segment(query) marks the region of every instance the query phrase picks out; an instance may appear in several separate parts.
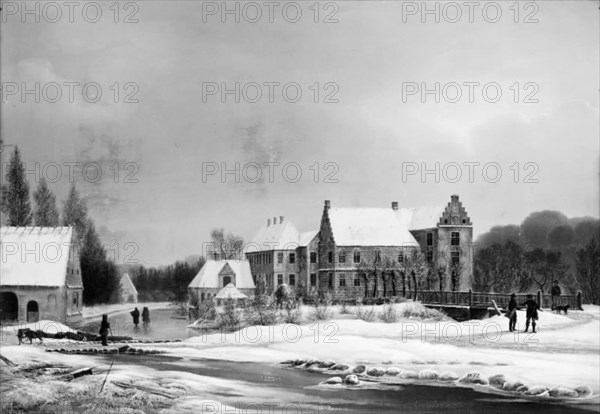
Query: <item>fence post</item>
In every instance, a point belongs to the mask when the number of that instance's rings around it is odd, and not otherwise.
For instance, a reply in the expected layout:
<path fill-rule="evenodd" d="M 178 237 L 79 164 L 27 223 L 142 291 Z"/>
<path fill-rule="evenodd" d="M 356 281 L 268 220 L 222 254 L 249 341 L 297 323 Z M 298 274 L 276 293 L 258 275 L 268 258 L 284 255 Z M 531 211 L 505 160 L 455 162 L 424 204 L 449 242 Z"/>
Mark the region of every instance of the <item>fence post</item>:
<path fill-rule="evenodd" d="M 471 307 L 473 303 L 473 293 L 471 287 L 469 290 L 469 306 Z"/>
<path fill-rule="evenodd" d="M 537 294 L 537 298 L 538 306 L 541 308 L 543 308 L 542 299 L 543 298 L 541 290 L 538 290 Z"/>
<path fill-rule="evenodd" d="M 583 310 L 582 307 L 582 292 L 580 291 L 578 291 L 577 296 L 577 305 L 579 310 Z"/>

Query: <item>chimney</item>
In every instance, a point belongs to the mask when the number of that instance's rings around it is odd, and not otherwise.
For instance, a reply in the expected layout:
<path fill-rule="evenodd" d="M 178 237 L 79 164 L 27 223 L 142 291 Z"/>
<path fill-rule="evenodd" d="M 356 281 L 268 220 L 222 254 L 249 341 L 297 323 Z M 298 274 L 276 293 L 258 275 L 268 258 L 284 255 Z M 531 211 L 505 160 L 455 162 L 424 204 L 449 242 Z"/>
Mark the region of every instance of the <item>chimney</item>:
<path fill-rule="evenodd" d="M 393 201 L 392 204 L 392 209 L 394 210 L 398 210 L 398 203 L 397 201 Z"/>
<path fill-rule="evenodd" d="M 267 219 L 267 226 L 270 226 L 271 224 L 271 219 Z"/>
<path fill-rule="evenodd" d="M 274 225 L 277 224 L 277 217 L 274 217 L 273 219 L 273 223 Z"/>
<path fill-rule="evenodd" d="M 285 216 L 280 216 L 279 218 L 279 222 L 280 224 L 283 223 L 284 217 Z"/>
<path fill-rule="evenodd" d="M 329 208 L 330 210 L 330 200 L 325 200 L 324 207 L 324 208 L 328 210 Z"/>
<path fill-rule="evenodd" d="M 458 201 L 459 196 L 457 195 L 451 195 L 451 202 L 453 203 L 457 203 Z"/>

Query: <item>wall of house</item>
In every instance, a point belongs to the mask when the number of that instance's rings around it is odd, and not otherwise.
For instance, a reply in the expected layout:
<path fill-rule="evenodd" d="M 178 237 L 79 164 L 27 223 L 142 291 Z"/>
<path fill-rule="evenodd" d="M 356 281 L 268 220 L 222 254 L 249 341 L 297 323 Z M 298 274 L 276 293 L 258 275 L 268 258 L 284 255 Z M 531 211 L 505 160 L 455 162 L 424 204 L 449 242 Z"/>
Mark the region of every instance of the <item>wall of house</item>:
<path fill-rule="evenodd" d="M 11 292 L 15 293 L 18 299 L 18 320 L 21 322 L 27 322 L 27 306 L 30 301 L 35 301 L 38 305 L 39 320 L 51 320 L 58 321 L 62 323 L 74 323 L 81 320 L 82 297 L 83 290 L 80 288 L 74 289 L 70 289 L 66 287 L 43 287 L 21 286 L 4 286 L 0 288 L 0 292 Z"/>

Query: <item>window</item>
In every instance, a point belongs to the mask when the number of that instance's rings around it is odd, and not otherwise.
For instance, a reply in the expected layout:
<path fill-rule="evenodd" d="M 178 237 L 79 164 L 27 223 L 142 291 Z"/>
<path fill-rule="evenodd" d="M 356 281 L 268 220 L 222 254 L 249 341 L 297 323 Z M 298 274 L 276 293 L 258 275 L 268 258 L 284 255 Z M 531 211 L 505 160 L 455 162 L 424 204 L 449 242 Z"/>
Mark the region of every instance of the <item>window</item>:
<path fill-rule="evenodd" d="M 283 256 L 284 258 L 283 252 L 278 252 L 277 257 L 277 262 L 278 264 L 282 264 L 283 262 Z"/>
<path fill-rule="evenodd" d="M 381 262 L 381 251 L 377 249 L 376 251 L 375 249 L 375 262 Z"/>
<path fill-rule="evenodd" d="M 346 281 L 345 274 L 340 274 L 339 277 L 339 286 L 342 287 L 346 287 Z"/>
<path fill-rule="evenodd" d="M 317 253 L 315 252 L 310 252 L 310 263 L 317 263 Z"/>
<path fill-rule="evenodd" d="M 73 295 L 72 305 L 72 309 L 74 309 L 78 308 L 79 304 L 79 294 L 78 292 L 74 292 Z"/>
<path fill-rule="evenodd" d="M 451 260 L 453 265 L 458 265 L 460 262 L 460 252 L 458 251 L 451 251 Z"/>
<path fill-rule="evenodd" d="M 426 243 L 428 247 L 433 245 L 433 233 L 427 233 Z"/>
<path fill-rule="evenodd" d="M 331 252 L 328 252 L 328 262 L 331 263 L 333 262 L 333 252 L 329 251 Z"/>
<path fill-rule="evenodd" d="M 317 275 L 315 273 L 311 273 L 310 276 L 310 281 L 311 287 L 316 287 L 317 283 Z"/>
<path fill-rule="evenodd" d="M 204 301 L 205 299 L 205 293 L 201 293 L 201 301 Z"/>
<path fill-rule="evenodd" d="M 283 274 L 278 274 L 277 277 L 277 281 L 278 285 L 282 285 L 284 282 L 283 278 Z"/>
<path fill-rule="evenodd" d="M 357 287 L 361 286 L 361 275 L 356 275 L 356 276 L 354 280 L 354 286 Z"/>
<path fill-rule="evenodd" d="M 333 273 L 329 273 L 328 276 L 328 287 L 331 288 L 333 287 L 333 283 L 334 277 Z"/>
<path fill-rule="evenodd" d="M 340 251 L 338 257 L 339 264 L 340 263 L 345 263 L 346 261 L 346 253 L 344 251 Z"/>
<path fill-rule="evenodd" d="M 296 284 L 295 274 L 289 274 L 289 285 L 291 286 L 295 286 Z"/>
<path fill-rule="evenodd" d="M 456 246 L 460 245 L 460 233 L 458 232 L 452 232 L 451 235 L 451 244 L 452 246 Z"/>
<path fill-rule="evenodd" d="M 404 253 L 401 251 L 398 255 L 398 262 L 401 263 L 404 261 Z"/>
<path fill-rule="evenodd" d="M 432 263 L 433 261 L 433 252 L 432 250 L 428 250 L 427 253 L 427 261 L 428 263 Z"/>
<path fill-rule="evenodd" d="M 361 259 L 360 255 L 360 251 L 359 250 L 355 250 L 353 254 L 353 262 L 356 263 L 360 263 Z"/>
<path fill-rule="evenodd" d="M 57 311 L 57 299 L 55 294 L 51 294 L 49 295 L 48 296 L 48 307 L 50 311 Z"/>
<path fill-rule="evenodd" d="M 294 264 L 295 262 L 295 253 L 290 253 L 289 256 L 289 262 L 290 264 Z"/>
<path fill-rule="evenodd" d="M 223 279 L 223 286 L 221 287 L 223 287 L 227 286 L 230 282 L 231 284 L 231 277 L 229 276 L 224 276 Z"/>

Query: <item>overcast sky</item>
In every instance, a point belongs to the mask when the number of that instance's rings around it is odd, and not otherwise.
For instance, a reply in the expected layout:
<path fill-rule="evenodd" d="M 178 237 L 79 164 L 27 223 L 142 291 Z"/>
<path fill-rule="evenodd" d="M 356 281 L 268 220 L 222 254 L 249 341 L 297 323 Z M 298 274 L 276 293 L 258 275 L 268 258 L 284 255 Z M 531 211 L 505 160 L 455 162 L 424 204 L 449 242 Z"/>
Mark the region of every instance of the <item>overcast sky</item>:
<path fill-rule="evenodd" d="M 218 10 L 212 15 L 212 4 L 187 1 L 147 1 L 121 10 L 116 20 L 112 2 L 101 2 L 102 16 L 96 24 L 83 19 L 81 8 L 75 10 L 70 24 L 66 6 L 61 19 L 54 23 L 55 10 L 40 10 L 41 21 L 22 23 L 20 3 L 3 1 L 4 17 L 1 28 L 1 62 L 3 89 L 1 129 L 4 144 L 18 144 L 29 169 L 39 163 L 41 173 L 55 179 L 55 163 L 62 165 L 62 177 L 50 185 L 62 202 L 70 184 L 67 163 L 99 163 L 103 175 L 95 182 L 95 168 L 87 167 L 87 181 L 78 167 L 74 177 L 106 242 L 120 242 L 120 262 L 133 250 L 122 247 L 130 241 L 140 247 L 133 257 L 146 265 L 166 264 L 200 251 L 212 228 L 220 226 L 250 239 L 268 217 L 284 215 L 302 230 L 318 229 L 324 199 L 330 199 L 333 206 L 389 206 L 392 200 L 405 207 L 448 203 L 451 194 L 459 194 L 479 235 L 495 224 L 519 223 L 532 211 L 556 208 L 570 217 L 599 215 L 599 24 L 598 1 L 540 2 L 536 8 L 510 10 L 511 2 L 502 2 L 502 15 L 496 24 L 494 7 L 474 9 L 472 24 L 466 7 L 460 20 L 451 24 L 457 10 L 441 7 L 440 23 L 430 14 L 424 24 L 408 3 L 342 1 L 320 6 L 316 24 L 313 2 L 298 2 L 303 15 L 295 24 L 295 7 L 280 2 L 269 21 L 269 8 L 262 3 L 262 17 L 254 24 L 255 9 L 246 8 L 238 24 L 230 14 L 224 24 Z M 233 88 L 237 81 L 246 93 L 237 104 L 233 95 L 202 95 L 208 84 Z M 203 178 L 203 171 L 225 163 L 231 169 L 240 162 L 240 183 L 231 173 L 223 183 L 220 173 Z M 78 85 L 71 103 L 66 82 L 97 83 L 102 91 L 101 99 L 88 87 L 85 101 Z M 437 81 L 444 93 L 437 104 L 433 95 L 402 95 L 412 85 L 433 89 Z M 297 83 L 303 95 L 295 104 L 284 99 L 281 84 Z M 431 170 L 440 162 L 439 184 L 434 174 L 403 176 L 403 169 L 425 166 Z M 269 182 L 269 168 L 264 167 L 262 181 L 254 183 L 255 163 L 273 162 L 273 182 Z M 32 95 L 20 96 L 23 85 L 31 89 L 40 82 L 40 103 Z M 57 89 L 52 82 L 61 85 L 62 98 L 52 104 Z M 257 89 L 250 82 L 261 85 L 262 97 L 252 104 Z M 471 103 L 467 82 L 477 82 Z M 272 101 L 266 83 L 277 82 Z M 453 81 L 461 87 L 462 97 L 454 104 L 457 88 Z M 287 100 L 293 100 L 297 90 L 288 87 Z M 466 163 L 474 163 L 472 183 Z M 456 181 L 456 166 L 462 166 L 462 177 Z M 496 167 L 500 167 L 503 175 L 495 183 Z M 303 176 L 293 184 L 297 166 Z M 92 20 L 96 11 L 88 9 L 87 19 Z M 499 86 L 502 95 L 495 104 L 496 90 Z M 129 14 L 137 23 L 122 22 Z M 484 98 L 481 86 L 491 84 Z M 34 189 L 35 174 L 28 175 Z M 126 96 L 139 102 L 124 103 Z M 288 178 L 281 173 L 286 164 Z M 316 165 L 320 173 L 315 184 Z"/>

